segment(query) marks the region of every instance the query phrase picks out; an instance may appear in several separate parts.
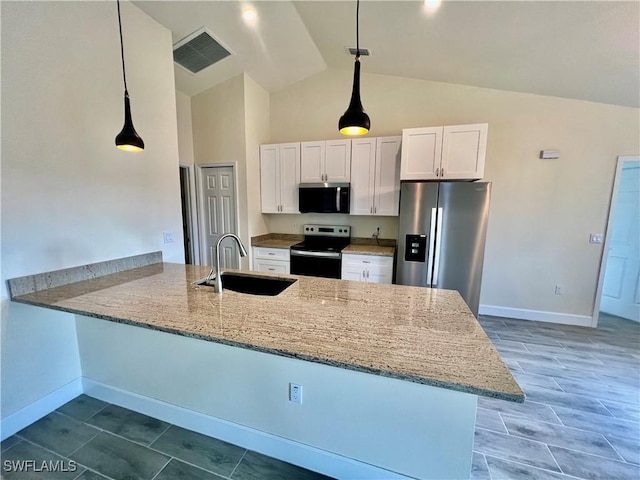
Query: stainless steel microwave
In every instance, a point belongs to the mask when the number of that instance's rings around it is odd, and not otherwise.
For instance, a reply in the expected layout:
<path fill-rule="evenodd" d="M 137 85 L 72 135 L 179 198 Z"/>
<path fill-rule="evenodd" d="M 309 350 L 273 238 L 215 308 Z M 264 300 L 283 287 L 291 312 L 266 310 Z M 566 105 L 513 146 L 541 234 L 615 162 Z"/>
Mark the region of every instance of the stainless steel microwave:
<path fill-rule="evenodd" d="M 339 213 L 348 214 L 350 205 L 350 183 L 304 183 L 299 185 L 299 211 L 302 213 Z"/>

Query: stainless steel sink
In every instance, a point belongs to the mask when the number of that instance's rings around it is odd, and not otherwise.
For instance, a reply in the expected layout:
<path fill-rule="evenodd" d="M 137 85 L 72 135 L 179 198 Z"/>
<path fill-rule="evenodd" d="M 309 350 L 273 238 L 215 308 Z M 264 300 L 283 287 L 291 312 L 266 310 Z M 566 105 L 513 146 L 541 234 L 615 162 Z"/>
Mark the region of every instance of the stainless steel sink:
<path fill-rule="evenodd" d="M 229 290 L 237 292 L 255 295 L 276 296 L 297 281 L 297 279 L 292 279 L 232 272 L 223 272 L 221 277 L 223 290 Z M 214 279 L 204 279 L 196 282 L 196 285 L 204 285 L 213 287 L 215 283 Z"/>

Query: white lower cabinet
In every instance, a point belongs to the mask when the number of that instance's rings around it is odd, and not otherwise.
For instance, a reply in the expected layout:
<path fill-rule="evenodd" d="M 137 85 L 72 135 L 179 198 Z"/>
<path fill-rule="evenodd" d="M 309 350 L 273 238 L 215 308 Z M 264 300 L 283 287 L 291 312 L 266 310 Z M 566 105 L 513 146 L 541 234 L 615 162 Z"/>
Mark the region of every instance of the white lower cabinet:
<path fill-rule="evenodd" d="M 290 262 L 289 249 L 279 248 L 253 247 L 253 271 L 287 274 L 290 274 Z"/>
<path fill-rule="evenodd" d="M 342 254 L 342 268 L 341 279 L 373 283 L 382 283 L 391 284 L 393 279 L 393 257 L 385 256 L 350 254 Z"/>

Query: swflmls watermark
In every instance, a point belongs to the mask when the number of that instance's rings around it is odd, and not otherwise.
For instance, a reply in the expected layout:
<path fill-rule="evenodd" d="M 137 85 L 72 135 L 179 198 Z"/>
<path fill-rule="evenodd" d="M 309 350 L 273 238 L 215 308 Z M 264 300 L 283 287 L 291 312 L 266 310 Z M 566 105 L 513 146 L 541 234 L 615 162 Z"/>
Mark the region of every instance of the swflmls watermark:
<path fill-rule="evenodd" d="M 46 460 L 40 461 L 28 459 L 29 460 L 4 460 L 2 463 L 3 470 L 6 472 L 34 472 L 38 473 L 43 472 L 75 472 L 77 469 L 77 463 L 72 460 Z"/>

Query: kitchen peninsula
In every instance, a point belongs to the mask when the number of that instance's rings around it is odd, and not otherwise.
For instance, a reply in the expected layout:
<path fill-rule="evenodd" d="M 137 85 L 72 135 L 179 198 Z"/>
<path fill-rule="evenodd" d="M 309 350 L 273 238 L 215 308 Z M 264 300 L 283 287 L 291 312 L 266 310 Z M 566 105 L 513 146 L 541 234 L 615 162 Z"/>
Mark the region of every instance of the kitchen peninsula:
<path fill-rule="evenodd" d="M 209 272 L 206 267 L 159 262 L 52 288 L 43 286 L 21 291 L 15 285 L 37 285 L 38 281 L 10 281 L 13 301 L 77 314 L 76 324 L 83 377 L 100 390 L 114 389 L 175 406 L 387 470 L 416 478 L 467 478 L 470 472 L 477 394 L 519 402 L 525 397 L 482 329 L 457 292 L 395 285 L 380 285 L 311 277 L 292 277 L 298 280 L 276 297 L 257 296 L 227 291 L 218 296 L 210 287 L 193 284 Z M 289 382 L 304 386 L 302 405 L 288 401 Z M 54 271 L 44 277 L 56 277 Z"/>

